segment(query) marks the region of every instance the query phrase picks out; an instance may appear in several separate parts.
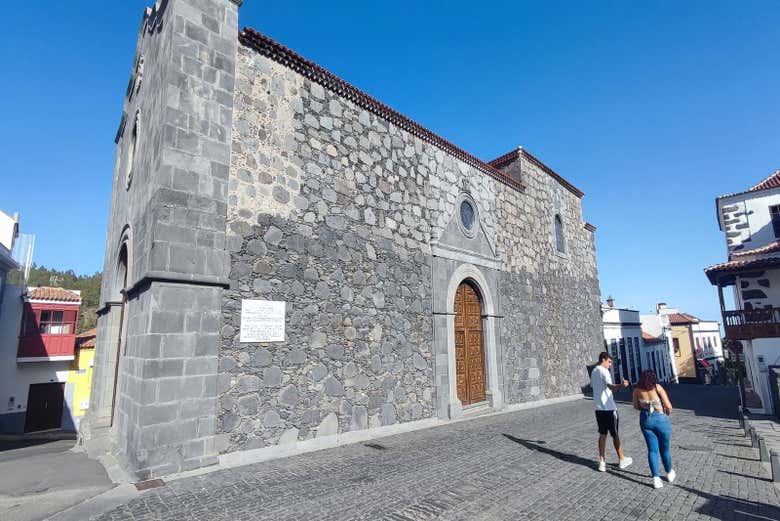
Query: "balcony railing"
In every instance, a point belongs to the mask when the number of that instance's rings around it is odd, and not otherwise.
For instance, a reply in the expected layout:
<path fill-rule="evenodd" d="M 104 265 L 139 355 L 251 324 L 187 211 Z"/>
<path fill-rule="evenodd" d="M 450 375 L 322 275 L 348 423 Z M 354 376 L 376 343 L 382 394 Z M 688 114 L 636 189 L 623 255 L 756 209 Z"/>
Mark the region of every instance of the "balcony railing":
<path fill-rule="evenodd" d="M 39 359 L 56 358 L 61 360 L 74 358 L 75 342 L 76 334 L 34 334 L 32 335 L 20 338 L 19 346 L 17 354 L 17 359 Z"/>
<path fill-rule="evenodd" d="M 733 340 L 748 340 L 758 338 L 769 338 L 780 337 L 780 308 L 767 308 L 763 309 L 747 310 L 724 311 L 723 317 L 724 319 L 726 338 Z"/>

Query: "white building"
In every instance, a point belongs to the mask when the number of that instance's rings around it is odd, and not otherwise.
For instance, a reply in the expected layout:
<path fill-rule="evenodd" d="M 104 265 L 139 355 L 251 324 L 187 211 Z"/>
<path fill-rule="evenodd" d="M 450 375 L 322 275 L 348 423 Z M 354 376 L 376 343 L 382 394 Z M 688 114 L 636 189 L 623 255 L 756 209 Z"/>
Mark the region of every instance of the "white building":
<path fill-rule="evenodd" d="M 692 324 L 691 328 L 694 341 L 697 358 L 705 363 L 705 367 L 710 368 L 710 373 L 713 377 L 717 375 L 724 360 L 723 348 L 721 337 L 720 324 L 715 321 L 705 321 L 701 320 L 696 324 Z"/>
<path fill-rule="evenodd" d="M 76 430 L 80 405 L 74 402 L 75 386 L 73 382 L 77 316 L 81 302 L 80 291 L 57 288 L 29 288 L 8 284 L 2 300 L 3 311 L 0 315 L 0 434 L 14 434 L 51 429 Z"/>
<path fill-rule="evenodd" d="M 11 271 L 18 268 L 19 266 L 12 257 L 12 253 L 15 241 L 18 235 L 18 215 L 10 216 L 0 210 L 0 315 L 2 312 L 2 302 L 8 274 Z"/>
<path fill-rule="evenodd" d="M 662 361 L 655 354 L 657 350 L 655 344 L 649 351 L 643 340 L 642 325 L 638 311 L 634 310 L 614 307 L 614 300 L 610 297 L 602 308 L 602 317 L 605 346 L 605 351 L 609 352 L 613 358 L 613 381 L 618 382 L 624 379 L 628 380 L 632 383 L 636 383 L 643 369 L 655 369 L 659 381 L 666 381 L 670 372 L 661 366 L 662 371 L 658 370 L 658 362 Z M 664 363 L 668 367 L 668 358 Z"/>
<path fill-rule="evenodd" d="M 780 377 L 780 169 L 761 182 L 745 191 L 715 198 L 719 228 L 724 232 L 728 258 L 726 262 L 706 268 L 705 272 L 711 283 L 717 287 L 724 320 L 725 336 L 730 341 L 737 341 L 743 350 L 747 373 L 745 385 L 745 406 L 755 412 L 780 414 L 780 401 L 777 382 Z M 734 310 L 726 310 L 723 290 L 728 287 L 733 291 Z"/>
<path fill-rule="evenodd" d="M 658 303 L 655 314 L 641 314 L 640 319 L 643 335 L 643 340 L 649 351 L 652 352 L 657 364 L 661 364 L 663 372 L 663 381 L 678 383 L 678 371 L 673 346 L 672 330 L 668 316 L 669 312 L 678 313 L 677 309 L 669 308 L 663 303 Z"/>

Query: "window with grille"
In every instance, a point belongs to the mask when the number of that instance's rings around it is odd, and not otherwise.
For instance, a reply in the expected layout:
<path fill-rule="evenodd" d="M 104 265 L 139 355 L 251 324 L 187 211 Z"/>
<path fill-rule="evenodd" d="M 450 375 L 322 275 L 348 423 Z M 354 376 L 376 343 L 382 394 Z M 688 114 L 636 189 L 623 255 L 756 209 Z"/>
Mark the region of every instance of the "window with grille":
<path fill-rule="evenodd" d="M 75 330 L 77 314 L 76 310 L 36 310 L 28 309 L 27 316 L 25 336 L 36 334 L 57 335 L 64 335 L 73 334 Z"/>
<path fill-rule="evenodd" d="M 770 209 L 770 214 L 775 238 L 780 238 L 780 205 L 773 205 L 769 207 Z"/>

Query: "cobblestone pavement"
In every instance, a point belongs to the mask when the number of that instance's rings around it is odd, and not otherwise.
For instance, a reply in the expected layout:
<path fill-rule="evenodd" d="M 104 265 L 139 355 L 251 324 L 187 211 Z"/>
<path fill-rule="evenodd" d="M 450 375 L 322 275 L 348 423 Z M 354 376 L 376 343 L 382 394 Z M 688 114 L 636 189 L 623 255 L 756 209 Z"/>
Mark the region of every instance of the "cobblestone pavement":
<path fill-rule="evenodd" d="M 638 427 L 638 415 L 624 402 L 620 406 L 622 436 L 626 453 L 634 458 L 634 465 L 622 471 L 612 466 L 607 473 L 596 472 L 596 434 L 592 401 L 585 399 L 535 409 L 491 416 L 374 441 L 383 449 L 359 444 L 172 481 L 164 487 L 147 491 L 125 506 L 103 515 L 99 520 L 394 520 L 537 520 L 706 519 L 763 521 L 780 519 L 780 497 L 758 455 L 743 435 L 735 418 L 736 393 L 733 389 L 681 385 L 670 390 L 676 409 L 673 414 L 673 457 L 678 480 L 657 491 L 651 487 L 644 443 Z M 616 456 L 609 446 L 608 462 L 616 463 Z"/>

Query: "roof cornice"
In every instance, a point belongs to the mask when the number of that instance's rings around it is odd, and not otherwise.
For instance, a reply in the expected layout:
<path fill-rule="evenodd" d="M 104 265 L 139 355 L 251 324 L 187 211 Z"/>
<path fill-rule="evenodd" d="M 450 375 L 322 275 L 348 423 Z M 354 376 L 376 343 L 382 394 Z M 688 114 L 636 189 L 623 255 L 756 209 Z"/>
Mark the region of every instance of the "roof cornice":
<path fill-rule="evenodd" d="M 488 162 L 488 164 L 496 168 L 501 168 L 510 164 L 519 158 L 526 160 L 533 164 L 552 177 L 564 187 L 577 197 L 582 198 L 585 194 L 580 190 L 543 162 L 526 149 L 522 147 L 519 147 L 495 159 Z"/>
<path fill-rule="evenodd" d="M 318 65 L 268 37 L 250 28 L 244 28 L 239 34 L 238 39 L 241 44 L 274 61 L 291 69 L 299 74 L 376 115 L 426 142 L 438 147 L 460 160 L 502 183 L 522 192 L 526 189 L 524 184 L 509 177 L 499 170 L 462 149 L 361 90 Z"/>

